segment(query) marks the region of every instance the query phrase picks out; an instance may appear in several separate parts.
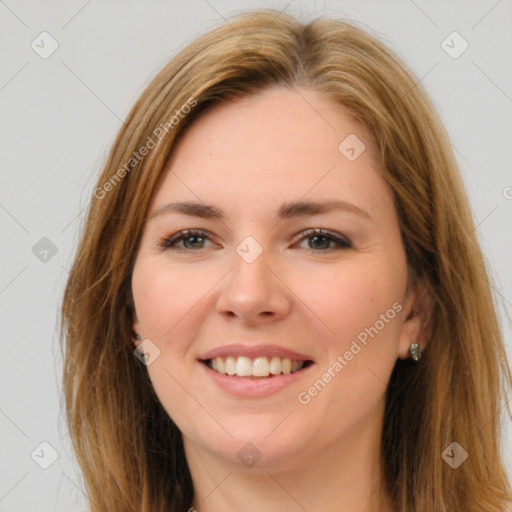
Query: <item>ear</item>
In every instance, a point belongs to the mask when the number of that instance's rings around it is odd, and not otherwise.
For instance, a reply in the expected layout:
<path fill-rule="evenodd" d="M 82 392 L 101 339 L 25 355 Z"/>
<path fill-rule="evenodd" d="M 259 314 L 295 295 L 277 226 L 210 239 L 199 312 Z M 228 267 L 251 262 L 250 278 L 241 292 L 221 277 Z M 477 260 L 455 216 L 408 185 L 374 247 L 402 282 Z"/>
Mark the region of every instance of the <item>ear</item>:
<path fill-rule="evenodd" d="M 411 357 L 409 351 L 411 343 L 418 343 L 422 353 L 425 349 L 431 334 L 431 319 L 432 315 L 433 301 L 424 283 L 417 283 L 408 294 L 404 303 L 403 316 L 404 320 L 400 330 L 398 357 L 401 359 L 407 359 Z"/>
<path fill-rule="evenodd" d="M 140 327 L 135 310 L 133 308 L 132 319 L 132 341 L 135 347 L 139 345 L 141 341 L 140 336 L 141 338 L 140 331 Z M 136 338 L 138 337 L 139 339 Z"/>

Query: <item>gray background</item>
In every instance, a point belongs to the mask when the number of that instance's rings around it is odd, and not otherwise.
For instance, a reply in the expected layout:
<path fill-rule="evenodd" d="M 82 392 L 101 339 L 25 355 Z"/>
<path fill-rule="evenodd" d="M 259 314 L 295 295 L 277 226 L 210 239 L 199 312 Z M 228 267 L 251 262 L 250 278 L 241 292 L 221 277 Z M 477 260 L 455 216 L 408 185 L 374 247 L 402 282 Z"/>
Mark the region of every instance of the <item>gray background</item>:
<path fill-rule="evenodd" d="M 0 512 L 85 510 L 83 483 L 73 458 L 61 407 L 60 388 L 61 358 L 56 337 L 57 313 L 85 209 L 103 162 L 118 129 L 145 84 L 172 55 L 232 13 L 258 5 L 285 9 L 285 2 L 196 0 L 186 2 L 82 0 L 46 1 L 0 0 L 0 96 L 1 158 L 0 219 L 2 238 L 0 257 L 0 307 L 3 331 L 0 383 Z M 295 1 L 286 6 L 286 11 L 309 20 L 323 13 L 361 21 L 375 30 L 404 59 L 427 90 L 448 129 L 473 208 L 479 237 L 490 266 L 509 357 L 512 351 L 512 243 L 510 239 L 512 214 L 512 8 L 511 0 L 449 1 Z M 470 45 L 457 59 L 447 54 L 441 43 L 456 30 Z M 59 43 L 56 51 L 45 60 L 30 46 L 34 40 L 43 52 L 40 33 L 46 31 Z M 512 473 L 512 426 L 508 417 L 504 417 L 505 450 L 508 467 Z M 461 49 L 462 40 L 447 40 L 454 53 Z M 39 466 L 52 463 L 52 448 L 42 442 L 50 443 L 58 457 L 46 470 Z M 50 49 L 50 40 L 45 38 L 44 51 Z"/>

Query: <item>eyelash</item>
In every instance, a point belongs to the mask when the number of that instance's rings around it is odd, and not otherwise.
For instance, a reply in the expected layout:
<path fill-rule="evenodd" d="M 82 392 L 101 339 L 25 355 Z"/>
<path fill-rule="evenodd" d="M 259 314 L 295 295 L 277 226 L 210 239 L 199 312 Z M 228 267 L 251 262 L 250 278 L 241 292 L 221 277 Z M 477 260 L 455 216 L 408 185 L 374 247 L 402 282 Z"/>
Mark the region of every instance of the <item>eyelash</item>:
<path fill-rule="evenodd" d="M 183 253 L 203 250 L 205 248 L 195 249 L 185 249 L 177 248 L 177 243 L 183 240 L 194 237 L 199 237 L 206 240 L 209 240 L 208 234 L 200 230 L 191 229 L 187 230 L 181 231 L 170 237 L 163 237 L 158 242 L 158 246 L 164 250 L 172 249 Z M 318 228 L 310 228 L 301 232 L 296 239 L 297 242 L 316 236 L 322 237 L 332 241 L 337 244 L 337 250 L 352 248 L 352 245 L 348 239 L 341 238 L 326 230 Z M 329 252 L 333 250 L 332 248 L 318 250 L 309 248 L 305 250 L 312 252 Z"/>

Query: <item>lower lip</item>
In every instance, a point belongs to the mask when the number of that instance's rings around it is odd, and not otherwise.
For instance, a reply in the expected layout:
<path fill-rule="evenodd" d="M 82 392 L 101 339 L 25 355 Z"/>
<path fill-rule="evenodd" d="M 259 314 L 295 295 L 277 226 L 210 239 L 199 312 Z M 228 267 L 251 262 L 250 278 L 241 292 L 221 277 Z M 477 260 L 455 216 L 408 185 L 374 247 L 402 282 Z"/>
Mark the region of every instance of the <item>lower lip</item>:
<path fill-rule="evenodd" d="M 315 365 L 312 364 L 305 368 L 296 372 L 288 374 L 282 374 L 266 378 L 257 378 L 257 379 L 223 375 L 211 369 L 204 363 L 200 363 L 209 376 L 221 389 L 230 394 L 242 398 L 262 398 L 274 394 L 301 379 Z"/>

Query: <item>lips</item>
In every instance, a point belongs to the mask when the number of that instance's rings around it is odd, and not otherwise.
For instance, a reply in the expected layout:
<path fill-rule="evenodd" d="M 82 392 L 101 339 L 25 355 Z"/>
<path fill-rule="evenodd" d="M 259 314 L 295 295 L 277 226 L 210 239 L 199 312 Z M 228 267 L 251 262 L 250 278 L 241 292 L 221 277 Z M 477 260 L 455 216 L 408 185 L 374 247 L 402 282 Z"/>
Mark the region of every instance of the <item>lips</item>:
<path fill-rule="evenodd" d="M 219 357 L 225 358 L 229 356 L 236 357 L 247 357 L 253 359 L 260 357 L 271 357 L 275 356 L 283 359 L 288 358 L 292 360 L 303 361 L 313 361 L 311 356 L 297 352 L 293 350 L 275 345 L 253 345 L 249 346 L 240 344 L 228 344 L 208 351 L 201 355 L 198 359 L 202 361 L 210 360 Z"/>
<path fill-rule="evenodd" d="M 310 379 L 316 363 L 310 355 L 274 345 L 253 345 L 231 344 L 222 346 L 206 352 L 198 358 L 198 363 L 203 370 L 205 379 L 204 386 L 210 381 L 227 396 L 243 399 L 264 399 L 282 392 L 287 388 L 294 389 L 302 379 Z"/>
<path fill-rule="evenodd" d="M 297 372 L 314 363 L 310 356 L 288 349 L 274 345 L 245 346 L 240 344 L 230 344 L 208 351 L 198 359 L 205 364 L 212 370 L 221 375 L 263 379 Z"/>

